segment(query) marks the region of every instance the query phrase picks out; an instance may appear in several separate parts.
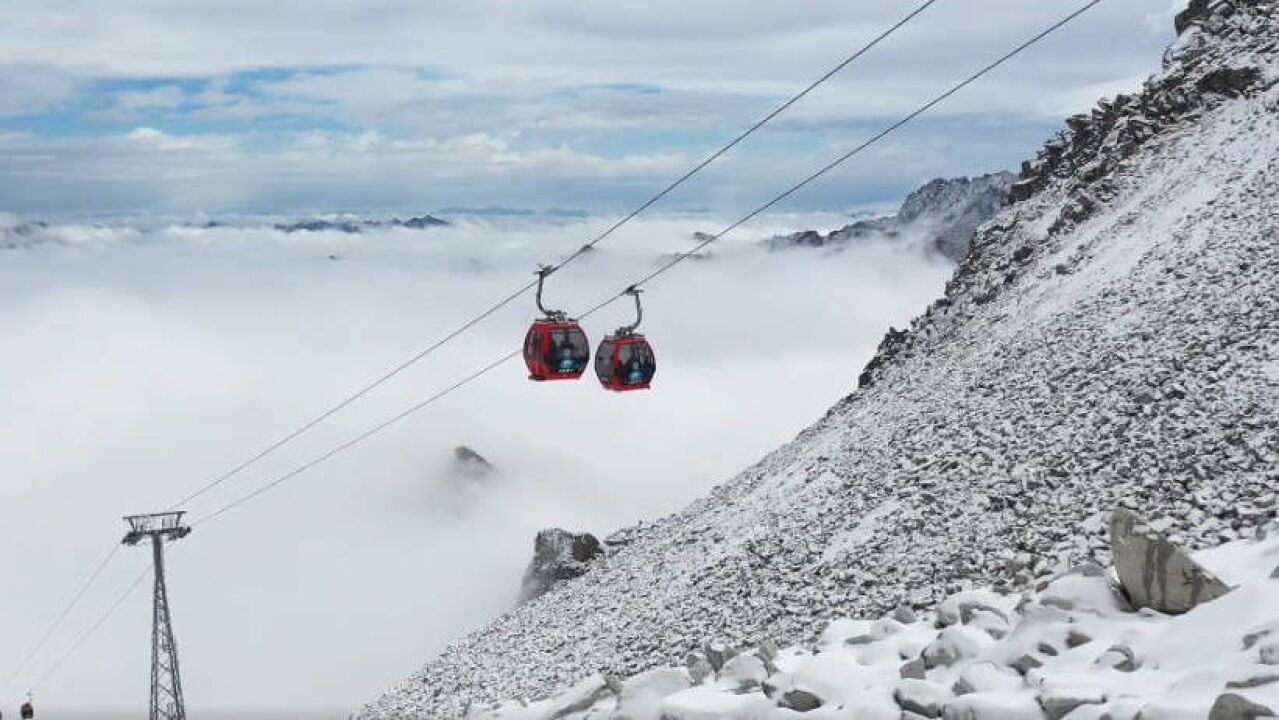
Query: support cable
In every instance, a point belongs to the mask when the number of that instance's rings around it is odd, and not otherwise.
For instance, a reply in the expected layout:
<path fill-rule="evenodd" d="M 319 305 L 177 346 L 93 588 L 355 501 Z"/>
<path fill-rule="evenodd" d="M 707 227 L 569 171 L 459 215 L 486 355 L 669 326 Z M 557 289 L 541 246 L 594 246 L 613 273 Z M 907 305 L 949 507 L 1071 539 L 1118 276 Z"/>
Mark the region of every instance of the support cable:
<path fill-rule="evenodd" d="M 728 143 L 695 165 L 632 211 L 555 264 L 548 266 L 547 275 L 557 271 L 573 262 L 745 140 L 831 78 L 899 30 L 939 0 L 926 0 L 909 13 L 738 135 Z M 226 472 L 212 479 L 168 507 L 170 511 L 193 501 L 315 427 L 417 363 L 528 292 L 537 285 L 537 281 L 531 281 L 519 287 L 476 316 L 327 409 L 315 417 Z"/>
<path fill-rule="evenodd" d="M 616 294 L 602 301 L 577 317 L 585 319 L 667 272 L 689 257 L 798 191 L 938 105 L 958 92 L 1039 42 L 1105 0 L 1091 0 L 1085 4 L 942 93 L 856 147 L 837 158 L 750 212 L 718 233 L 709 237 L 689 252 L 680 254 Z M 324 454 L 278 477 L 194 522 L 192 527 L 216 518 L 345 451 L 474 381 L 521 354 L 521 349 L 511 352 L 419 402 L 387 420 L 346 441 Z"/>
<path fill-rule="evenodd" d="M 32 693 L 62 667 L 64 663 L 74 655 L 115 613 L 153 571 L 152 567 L 147 567 L 106 610 L 85 633 L 80 636 L 31 686 Z"/>
<path fill-rule="evenodd" d="M 81 585 L 76 593 L 57 616 L 37 642 L 32 646 L 22 660 L 6 677 L 5 681 L 1 685 L 7 685 L 18 677 L 66 620 L 80 601 L 117 554 L 121 546 L 117 543 L 113 543 L 112 548 L 100 562 L 89 576 Z"/>

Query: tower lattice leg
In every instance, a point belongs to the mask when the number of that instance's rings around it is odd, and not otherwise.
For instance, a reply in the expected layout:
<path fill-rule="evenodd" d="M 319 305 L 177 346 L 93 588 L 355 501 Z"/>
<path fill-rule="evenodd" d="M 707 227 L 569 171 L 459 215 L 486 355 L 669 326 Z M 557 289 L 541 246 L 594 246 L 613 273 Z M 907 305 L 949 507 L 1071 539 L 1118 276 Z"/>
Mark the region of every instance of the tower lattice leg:
<path fill-rule="evenodd" d="M 151 668 L 150 720 L 186 720 L 179 670 L 177 647 L 172 628 L 165 578 L 162 539 L 158 536 L 153 536 L 154 587 Z"/>

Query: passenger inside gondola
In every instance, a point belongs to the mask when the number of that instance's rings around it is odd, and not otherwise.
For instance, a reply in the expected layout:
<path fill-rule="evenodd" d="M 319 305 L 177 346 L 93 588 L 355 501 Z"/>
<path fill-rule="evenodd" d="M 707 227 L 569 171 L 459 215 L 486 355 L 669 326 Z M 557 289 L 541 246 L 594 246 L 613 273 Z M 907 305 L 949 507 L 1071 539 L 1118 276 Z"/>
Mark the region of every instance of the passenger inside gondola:
<path fill-rule="evenodd" d="M 580 373 L 585 367 L 589 359 L 590 353 L 585 337 L 581 333 L 562 329 L 553 331 L 548 346 L 547 365 L 559 373 L 564 374 Z"/>

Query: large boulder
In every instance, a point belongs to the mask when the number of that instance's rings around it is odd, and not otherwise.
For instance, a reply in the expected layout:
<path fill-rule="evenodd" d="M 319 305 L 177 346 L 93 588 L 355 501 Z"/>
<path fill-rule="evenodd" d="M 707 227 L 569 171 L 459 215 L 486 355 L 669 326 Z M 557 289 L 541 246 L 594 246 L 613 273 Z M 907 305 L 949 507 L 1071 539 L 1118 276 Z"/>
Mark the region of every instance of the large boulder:
<path fill-rule="evenodd" d="M 576 534 L 559 528 L 551 528 L 540 531 L 535 538 L 533 558 L 523 577 L 520 598 L 521 603 L 541 596 L 560 583 L 583 575 L 589 568 L 589 563 L 605 552 L 597 537 L 587 533 Z"/>
<path fill-rule="evenodd" d="M 1232 693 L 1227 693 L 1219 696 L 1209 711 L 1208 720 L 1251 720 L 1276 717 L 1276 712 L 1267 707 L 1254 702 L 1238 694 Z"/>
<path fill-rule="evenodd" d="M 1114 563 L 1122 587 L 1130 601 L 1137 607 L 1145 607 L 1169 614 L 1179 614 L 1226 594 L 1231 588 L 1192 559 L 1187 552 L 1144 524 L 1131 511 L 1119 509 L 1112 514 L 1110 529 Z"/>

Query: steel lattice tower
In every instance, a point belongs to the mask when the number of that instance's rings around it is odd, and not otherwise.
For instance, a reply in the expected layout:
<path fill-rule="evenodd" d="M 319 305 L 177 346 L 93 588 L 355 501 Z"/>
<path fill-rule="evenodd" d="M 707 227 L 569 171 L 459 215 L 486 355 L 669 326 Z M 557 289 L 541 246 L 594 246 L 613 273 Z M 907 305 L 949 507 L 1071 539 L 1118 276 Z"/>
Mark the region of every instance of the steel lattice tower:
<path fill-rule="evenodd" d="M 165 578 L 163 545 L 165 540 L 174 541 L 189 534 L 190 528 L 182 524 L 183 511 L 124 517 L 131 527 L 123 540 L 124 545 L 134 546 L 146 539 L 151 541 L 154 570 L 153 621 L 151 644 L 150 720 L 186 720 L 179 668 L 177 647 L 173 632 Z"/>

